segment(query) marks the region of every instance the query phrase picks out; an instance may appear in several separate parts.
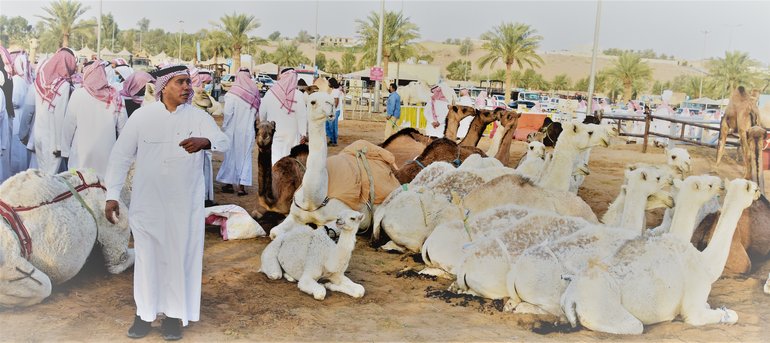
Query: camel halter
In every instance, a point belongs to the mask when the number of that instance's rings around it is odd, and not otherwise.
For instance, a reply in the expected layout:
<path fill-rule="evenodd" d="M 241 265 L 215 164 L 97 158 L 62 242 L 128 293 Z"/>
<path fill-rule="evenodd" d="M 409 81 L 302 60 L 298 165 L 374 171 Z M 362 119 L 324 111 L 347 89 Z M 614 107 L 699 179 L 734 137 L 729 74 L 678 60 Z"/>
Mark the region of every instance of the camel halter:
<path fill-rule="evenodd" d="M 89 188 L 100 188 L 105 191 L 106 189 L 99 181 L 89 185 L 79 171 L 72 171 L 73 175 L 77 175 L 80 179 L 82 183 L 74 188 L 68 181 L 63 178 L 58 178 L 67 185 L 69 191 L 59 194 L 50 201 L 46 201 L 35 206 L 28 206 L 12 207 L 0 199 L 0 215 L 7 222 L 18 239 L 20 244 L 22 256 L 28 260 L 32 252 L 32 242 L 28 231 L 18 214 L 20 212 L 24 212 L 48 205 L 63 201 L 74 196 L 91 215 L 97 226 L 97 241 L 98 239 L 98 222 L 92 209 L 86 203 L 79 193 Z"/>

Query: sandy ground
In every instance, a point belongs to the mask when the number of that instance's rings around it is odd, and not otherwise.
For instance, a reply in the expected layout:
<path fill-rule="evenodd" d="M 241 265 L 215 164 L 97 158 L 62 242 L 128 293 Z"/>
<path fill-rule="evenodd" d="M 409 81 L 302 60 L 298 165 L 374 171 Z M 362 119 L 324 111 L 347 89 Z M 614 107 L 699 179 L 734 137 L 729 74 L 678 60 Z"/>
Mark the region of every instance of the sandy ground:
<path fill-rule="evenodd" d="M 366 286 L 366 295 L 358 300 L 339 293 L 330 293 L 322 303 L 299 291 L 295 284 L 283 280 L 271 281 L 257 271 L 261 252 L 268 242 L 268 238 L 239 241 L 222 241 L 216 230 L 206 232 L 201 321 L 190 325 L 185 332 L 186 341 L 556 341 L 622 340 L 637 341 L 769 341 L 770 297 L 762 293 L 762 286 L 770 268 L 766 263 L 755 263 L 755 270 L 747 277 L 721 279 L 715 283 L 709 300 L 712 306 L 728 306 L 740 315 L 739 323 L 731 326 L 718 325 L 696 328 L 679 321 L 648 326 L 642 336 L 623 337 L 597 333 L 586 330 L 534 330 L 531 318 L 501 312 L 502 303 L 467 297 L 456 297 L 441 291 L 449 285 L 449 281 L 424 279 L 398 273 L 405 267 L 420 267 L 410 256 L 384 253 L 370 248 L 364 238 L 360 238 L 348 270 L 349 278 Z M 107 274 L 100 257 L 95 254 L 81 273 L 65 284 L 56 286 L 52 295 L 40 304 L 24 309 L 0 310 L 0 341 L 130 341 L 124 336 L 133 319 L 132 269 L 119 275 Z M 646 154 L 641 154 L 641 146 L 618 143 L 611 148 L 594 148 L 590 163 L 591 172 L 579 193 L 599 215 L 603 214 L 622 182 L 622 168 L 629 162 L 664 162 L 662 149 L 653 148 Z M 330 149 L 332 154 L 358 138 L 380 143 L 382 124 L 348 120 L 341 123 L 340 147 Z M 695 173 L 712 172 L 714 150 L 692 148 Z M 255 201 L 256 188 L 252 187 L 248 197 L 217 193 L 218 203 L 236 203 L 250 210 Z M 729 158 L 717 172 L 731 178 L 739 175 L 741 168 Z M 522 156 L 525 143 L 515 142 L 511 151 L 513 164 Z M 162 341 L 158 330 L 154 330 L 144 341 Z M 479 146 L 486 148 L 490 142 L 485 138 Z M 659 220 L 659 215 L 651 215 L 651 221 Z M 222 156 L 215 156 L 217 167 Z"/>

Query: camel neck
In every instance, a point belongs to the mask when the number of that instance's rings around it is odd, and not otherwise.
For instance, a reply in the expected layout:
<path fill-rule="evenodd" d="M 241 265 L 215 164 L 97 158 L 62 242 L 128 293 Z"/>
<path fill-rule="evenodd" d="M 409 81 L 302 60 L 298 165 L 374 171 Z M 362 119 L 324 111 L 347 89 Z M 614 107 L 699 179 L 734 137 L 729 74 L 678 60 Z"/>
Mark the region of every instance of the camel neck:
<path fill-rule="evenodd" d="M 693 196 L 686 191 L 680 190 L 676 196 L 674 212 L 669 231 L 669 233 L 681 241 L 685 242 L 689 242 L 695 229 L 697 216 L 698 212 L 704 203 L 700 201 L 694 201 Z"/>
<path fill-rule="evenodd" d="M 460 145 L 465 146 L 477 146 L 485 129 L 488 124 L 484 124 L 482 120 L 479 116 L 475 116 L 470 125 L 470 127 L 465 137 L 460 143 Z"/>
<path fill-rule="evenodd" d="M 625 207 L 626 192 L 621 189 L 621 190 L 613 202 L 609 206 L 607 210 L 603 216 L 601 222 L 609 226 L 615 226 L 620 225 L 619 217 L 622 216 L 622 212 Z"/>
<path fill-rule="evenodd" d="M 650 193 L 640 189 L 636 189 L 635 187 L 629 187 L 624 199 L 623 212 L 621 217 L 620 226 L 630 230 L 637 230 L 641 233 L 644 228 L 644 224 L 647 199 Z"/>
<path fill-rule="evenodd" d="M 508 132 L 504 126 L 499 126 L 492 141 L 492 143 L 486 153 L 487 156 L 496 156 L 500 149 L 503 137 Z"/>
<path fill-rule="evenodd" d="M 458 114 L 454 112 L 449 112 L 445 120 L 445 128 L 444 137 L 456 142 L 457 138 L 457 133 L 459 125 L 460 120 Z"/>
<path fill-rule="evenodd" d="M 745 208 L 737 206 L 734 198 L 728 194 L 725 198 L 721 214 L 719 218 L 713 235 L 707 247 L 702 253 L 704 257 L 703 262 L 712 272 L 712 282 L 717 280 L 722 273 L 728 257 L 734 234 L 737 224 Z"/>
<path fill-rule="evenodd" d="M 355 234 L 356 229 L 348 231 L 338 228 L 341 230 L 339 238 L 334 250 L 332 254 L 333 256 L 333 264 L 330 269 L 333 270 L 338 270 L 343 265 L 349 262 L 350 258 L 355 247 L 355 243 L 356 239 Z"/>
<path fill-rule="evenodd" d="M 506 129 L 502 136 L 502 140 L 496 153 L 495 156 L 504 166 L 507 166 L 510 158 L 510 147 L 511 147 L 517 125 L 517 123 L 513 123 L 515 124 Z"/>
<path fill-rule="evenodd" d="M 272 201 L 274 197 L 272 190 L 272 153 L 271 144 L 265 147 L 261 146 L 259 147 L 258 160 L 258 192 L 259 196 L 264 197 L 266 202 Z"/>
<path fill-rule="evenodd" d="M 539 186 L 554 190 L 569 191 L 570 179 L 574 169 L 574 155 L 578 152 L 572 151 L 566 151 L 569 149 L 555 149 L 552 156 L 551 162 L 548 167 L 539 183 Z"/>

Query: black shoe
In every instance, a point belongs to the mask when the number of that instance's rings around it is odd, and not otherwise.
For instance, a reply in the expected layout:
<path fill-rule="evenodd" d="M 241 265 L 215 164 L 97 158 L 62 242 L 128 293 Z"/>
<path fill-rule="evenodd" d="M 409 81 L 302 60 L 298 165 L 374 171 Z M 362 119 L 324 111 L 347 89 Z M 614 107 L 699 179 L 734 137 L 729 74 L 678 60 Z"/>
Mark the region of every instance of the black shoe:
<path fill-rule="evenodd" d="M 209 207 L 216 206 L 219 204 L 213 201 L 208 199 L 204 201 L 204 207 Z"/>
<path fill-rule="evenodd" d="M 181 319 L 173 318 L 168 317 L 163 320 L 161 326 L 162 337 L 168 341 L 179 340 L 183 337 L 182 332 L 182 323 Z"/>
<path fill-rule="evenodd" d="M 126 335 L 130 338 L 136 339 L 145 337 L 151 330 L 151 322 L 147 322 L 142 320 L 140 316 L 136 315 L 133 325 L 129 329 Z"/>
<path fill-rule="evenodd" d="M 232 185 L 229 184 L 227 185 L 222 186 L 221 191 L 224 193 L 231 193 L 229 194 L 235 193 L 234 189 Z"/>

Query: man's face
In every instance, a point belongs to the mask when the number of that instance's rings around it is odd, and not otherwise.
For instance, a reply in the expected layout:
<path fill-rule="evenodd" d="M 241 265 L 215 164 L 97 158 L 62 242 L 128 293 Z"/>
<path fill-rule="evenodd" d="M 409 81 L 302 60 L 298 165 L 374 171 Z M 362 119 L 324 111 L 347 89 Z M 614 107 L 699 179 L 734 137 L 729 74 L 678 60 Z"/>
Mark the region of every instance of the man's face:
<path fill-rule="evenodd" d="M 186 103 L 190 95 L 191 85 L 191 81 L 189 75 L 179 75 L 171 78 L 163 89 L 162 94 L 163 100 L 164 102 L 168 101 L 172 104 L 177 106 L 181 104 Z"/>
<path fill-rule="evenodd" d="M 393 88 L 394 87 L 390 86 L 389 85 L 388 90 L 391 94 L 392 93 L 394 92 Z"/>

